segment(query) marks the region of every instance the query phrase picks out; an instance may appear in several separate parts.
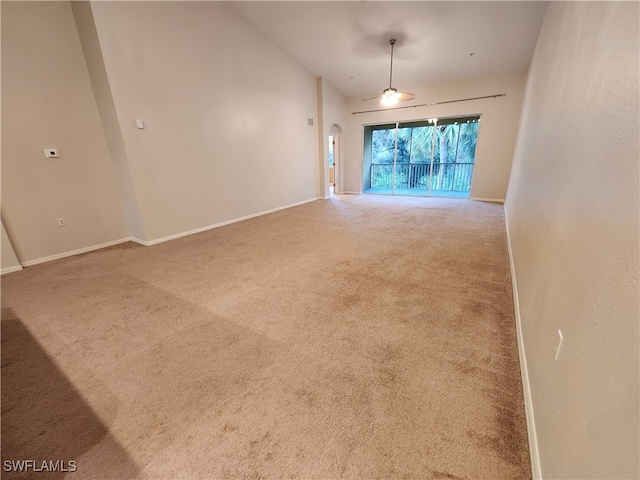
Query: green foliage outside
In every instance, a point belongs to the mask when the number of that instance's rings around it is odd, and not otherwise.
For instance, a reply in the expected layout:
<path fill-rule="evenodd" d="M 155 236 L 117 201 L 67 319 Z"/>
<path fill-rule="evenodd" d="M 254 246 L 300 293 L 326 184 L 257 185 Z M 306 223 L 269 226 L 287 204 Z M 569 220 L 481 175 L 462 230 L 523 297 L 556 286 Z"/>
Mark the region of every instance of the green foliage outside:
<path fill-rule="evenodd" d="M 476 148 L 479 125 L 476 121 L 468 123 L 428 126 L 405 127 L 397 129 L 397 153 L 395 148 L 396 144 L 396 128 L 372 130 L 372 187 L 391 188 L 393 176 L 394 152 L 396 156 L 395 188 L 412 188 L 427 189 L 430 173 L 432 182 L 431 190 L 440 190 L 469 191 L 473 164 Z M 433 151 L 433 167 L 430 166 Z M 434 133 L 436 136 L 434 146 Z"/>

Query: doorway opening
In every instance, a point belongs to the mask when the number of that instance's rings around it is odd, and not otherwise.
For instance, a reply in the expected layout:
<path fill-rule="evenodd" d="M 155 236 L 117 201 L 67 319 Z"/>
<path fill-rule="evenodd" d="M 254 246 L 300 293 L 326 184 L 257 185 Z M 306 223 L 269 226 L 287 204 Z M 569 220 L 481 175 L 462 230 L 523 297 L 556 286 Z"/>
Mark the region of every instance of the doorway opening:
<path fill-rule="evenodd" d="M 328 141 L 328 186 L 329 194 L 331 195 L 342 192 L 341 184 L 340 163 L 340 135 L 343 130 L 338 124 L 333 124 L 329 130 Z"/>
<path fill-rule="evenodd" d="M 329 162 L 329 183 L 330 193 L 332 196 L 335 192 L 335 171 L 334 154 L 335 142 L 336 144 L 335 136 L 330 135 L 329 138 L 328 152 Z"/>
<path fill-rule="evenodd" d="M 363 192 L 373 194 L 433 196 L 468 198 L 471 185 L 480 121 L 480 115 L 439 119 L 435 118 L 420 121 L 364 126 Z"/>

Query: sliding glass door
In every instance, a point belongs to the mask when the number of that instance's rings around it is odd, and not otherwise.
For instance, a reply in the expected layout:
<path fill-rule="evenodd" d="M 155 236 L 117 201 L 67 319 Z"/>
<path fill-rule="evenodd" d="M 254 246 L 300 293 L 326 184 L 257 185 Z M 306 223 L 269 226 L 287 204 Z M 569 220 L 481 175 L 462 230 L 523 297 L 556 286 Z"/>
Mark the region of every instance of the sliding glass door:
<path fill-rule="evenodd" d="M 364 164 L 364 189 L 365 193 L 468 197 L 471 183 L 479 126 L 479 116 L 474 116 L 379 125 L 365 127 Z"/>

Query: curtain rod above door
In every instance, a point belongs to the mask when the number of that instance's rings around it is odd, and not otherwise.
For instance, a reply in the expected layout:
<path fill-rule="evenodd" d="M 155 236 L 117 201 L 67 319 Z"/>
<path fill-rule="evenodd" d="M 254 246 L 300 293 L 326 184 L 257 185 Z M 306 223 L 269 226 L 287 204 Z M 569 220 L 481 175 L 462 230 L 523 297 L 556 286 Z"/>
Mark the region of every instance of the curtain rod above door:
<path fill-rule="evenodd" d="M 460 99 L 424 104 L 405 106 L 389 108 L 376 109 L 372 110 L 352 112 L 353 115 L 386 111 L 404 109 L 438 105 L 461 102 L 483 99 L 492 98 L 496 98 L 506 96 L 506 93 L 502 93 L 500 94 L 490 95 Z"/>

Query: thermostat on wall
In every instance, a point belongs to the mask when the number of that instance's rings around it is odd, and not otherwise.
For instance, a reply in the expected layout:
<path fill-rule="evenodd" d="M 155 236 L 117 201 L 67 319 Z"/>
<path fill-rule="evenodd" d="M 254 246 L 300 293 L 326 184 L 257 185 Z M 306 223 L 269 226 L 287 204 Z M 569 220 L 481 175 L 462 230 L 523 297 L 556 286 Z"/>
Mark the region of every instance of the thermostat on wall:
<path fill-rule="evenodd" d="M 56 149 L 44 149 L 45 156 L 48 158 L 58 158 L 59 156 L 58 150 Z"/>

